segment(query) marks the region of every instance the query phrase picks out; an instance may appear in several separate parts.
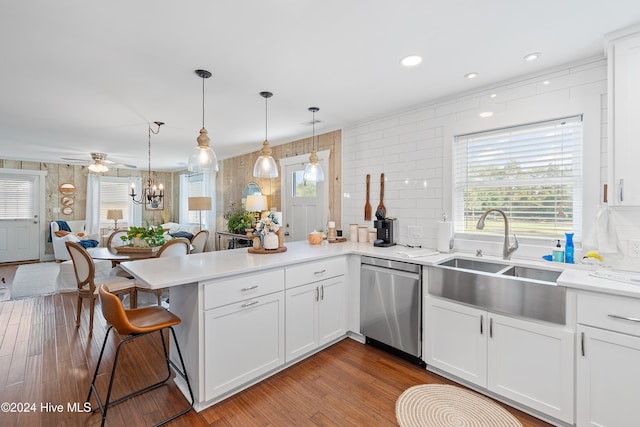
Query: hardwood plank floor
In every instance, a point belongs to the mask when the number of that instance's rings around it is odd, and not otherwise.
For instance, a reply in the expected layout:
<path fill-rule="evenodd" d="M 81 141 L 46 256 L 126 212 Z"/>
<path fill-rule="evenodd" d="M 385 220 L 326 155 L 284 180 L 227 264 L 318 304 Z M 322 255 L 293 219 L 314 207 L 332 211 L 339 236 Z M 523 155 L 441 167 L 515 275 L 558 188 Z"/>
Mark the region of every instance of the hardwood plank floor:
<path fill-rule="evenodd" d="M 346 339 L 282 372 L 220 403 L 198 413 L 194 411 L 172 422 L 170 426 L 395 426 L 395 400 L 409 386 L 427 383 L 451 383 L 443 378 L 377 349 Z M 35 404 L 35 412 L 12 413 L 0 412 L 0 426 L 92 426 L 100 424 L 99 414 L 75 413 L 67 411 L 67 405 L 76 402 L 81 406 L 85 400 L 107 326 L 97 306 L 93 338 L 88 337 L 88 303 L 84 310 L 80 329 L 75 328 L 75 294 L 66 293 L 0 303 L 0 402 L 7 402 Z M 149 426 L 184 407 L 186 401 L 172 383 L 153 391 L 126 401 L 109 410 L 106 426 Z M 138 339 L 123 349 L 113 392 L 115 396 L 163 376 L 159 335 Z M 117 341 L 112 335 L 97 379 L 99 391 L 105 392 Z M 505 406 L 526 427 L 549 425 L 512 408 Z M 63 412 L 40 409 L 45 404 L 63 405 Z"/>

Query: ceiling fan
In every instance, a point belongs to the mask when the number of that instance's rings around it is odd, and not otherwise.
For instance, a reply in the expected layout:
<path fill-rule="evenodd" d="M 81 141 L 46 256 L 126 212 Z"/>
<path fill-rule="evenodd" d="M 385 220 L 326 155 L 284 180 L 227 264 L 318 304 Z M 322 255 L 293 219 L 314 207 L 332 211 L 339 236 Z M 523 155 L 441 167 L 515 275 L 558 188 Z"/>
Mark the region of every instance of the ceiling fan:
<path fill-rule="evenodd" d="M 88 166 L 89 171 L 96 173 L 104 173 L 109 170 L 109 166 L 119 168 L 135 169 L 138 168 L 134 165 L 126 164 L 112 161 L 107 159 L 107 153 L 101 153 L 91 152 L 91 160 Z M 84 159 L 65 158 L 61 159 L 74 162 L 82 162 L 84 163 L 88 161 Z"/>

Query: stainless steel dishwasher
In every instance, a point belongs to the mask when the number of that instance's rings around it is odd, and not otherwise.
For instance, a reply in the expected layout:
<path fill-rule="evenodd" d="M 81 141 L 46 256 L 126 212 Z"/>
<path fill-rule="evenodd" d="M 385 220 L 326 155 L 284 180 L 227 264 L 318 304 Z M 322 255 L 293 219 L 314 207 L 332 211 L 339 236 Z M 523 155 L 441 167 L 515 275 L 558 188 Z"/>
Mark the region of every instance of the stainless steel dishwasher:
<path fill-rule="evenodd" d="M 386 349 L 416 363 L 423 365 L 421 358 L 422 353 L 421 326 L 422 320 L 421 265 L 364 256 L 361 259 L 361 284 L 360 303 L 361 315 L 360 320 L 361 332 L 366 338 L 366 342 Z"/>

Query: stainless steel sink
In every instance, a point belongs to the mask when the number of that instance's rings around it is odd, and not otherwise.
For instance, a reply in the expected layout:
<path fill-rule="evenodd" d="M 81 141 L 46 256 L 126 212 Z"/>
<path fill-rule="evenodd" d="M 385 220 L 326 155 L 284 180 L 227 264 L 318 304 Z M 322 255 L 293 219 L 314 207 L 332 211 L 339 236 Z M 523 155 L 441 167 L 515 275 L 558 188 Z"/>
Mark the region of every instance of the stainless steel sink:
<path fill-rule="evenodd" d="M 513 266 L 501 272 L 501 274 L 511 276 L 547 282 L 551 283 L 555 283 L 562 272 L 558 271 L 534 268 L 528 267 L 517 266 Z"/>
<path fill-rule="evenodd" d="M 486 309 L 498 313 L 562 324 L 566 324 L 566 288 L 557 286 L 556 282 L 561 272 L 553 270 L 516 266 L 485 261 L 460 258 L 455 258 L 428 268 L 428 290 L 430 294 Z"/>
<path fill-rule="evenodd" d="M 470 270 L 486 272 L 492 273 L 496 273 L 510 266 L 505 264 L 496 263 L 485 261 L 461 258 L 453 258 L 449 260 L 441 263 L 439 265 Z"/>

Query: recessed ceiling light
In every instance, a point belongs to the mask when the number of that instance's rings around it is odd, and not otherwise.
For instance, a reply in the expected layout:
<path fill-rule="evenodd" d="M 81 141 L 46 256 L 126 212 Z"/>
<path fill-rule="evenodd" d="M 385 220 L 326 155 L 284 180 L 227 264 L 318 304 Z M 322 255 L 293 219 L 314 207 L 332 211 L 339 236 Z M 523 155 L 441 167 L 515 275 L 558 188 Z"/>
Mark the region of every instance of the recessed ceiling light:
<path fill-rule="evenodd" d="M 549 85 L 550 83 L 551 82 L 547 80 L 542 82 L 544 86 L 545 85 Z"/>
<path fill-rule="evenodd" d="M 527 61 L 533 61 L 539 58 L 542 54 L 539 52 L 532 52 L 534 53 L 530 53 L 525 56 L 524 55 L 524 60 Z"/>
<path fill-rule="evenodd" d="M 422 62 L 422 57 L 415 55 L 405 56 L 401 61 L 401 64 L 406 67 L 411 67 L 416 66 Z"/>
<path fill-rule="evenodd" d="M 473 79 L 477 77 L 478 75 L 478 73 L 476 72 L 471 72 L 464 75 L 464 77 L 468 79 Z"/>
<path fill-rule="evenodd" d="M 494 113 L 490 111 L 486 111 L 488 112 L 483 112 L 479 113 L 479 115 L 480 117 L 485 118 L 493 116 Z"/>
<path fill-rule="evenodd" d="M 490 95 L 491 98 L 495 98 L 498 96 L 496 95 L 498 94 L 494 93 Z"/>

